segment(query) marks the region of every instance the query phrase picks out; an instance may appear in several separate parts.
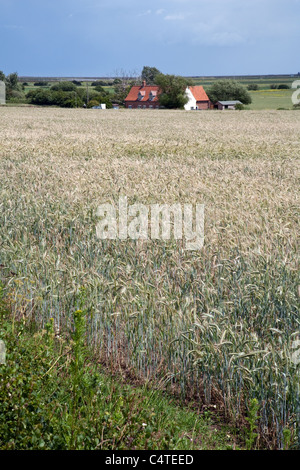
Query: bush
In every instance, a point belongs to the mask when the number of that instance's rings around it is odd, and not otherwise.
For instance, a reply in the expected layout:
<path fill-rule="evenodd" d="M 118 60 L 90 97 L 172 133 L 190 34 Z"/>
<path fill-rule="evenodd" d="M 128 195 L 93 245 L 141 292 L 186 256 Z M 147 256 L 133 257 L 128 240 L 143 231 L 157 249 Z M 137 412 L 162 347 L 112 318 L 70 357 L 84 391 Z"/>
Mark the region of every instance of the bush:
<path fill-rule="evenodd" d="M 87 106 L 89 108 L 91 108 L 95 106 L 99 106 L 99 101 L 94 100 L 90 100 Z"/>
<path fill-rule="evenodd" d="M 260 87 L 256 84 L 249 84 L 247 88 L 249 91 L 257 91 L 259 88 Z"/>
<path fill-rule="evenodd" d="M 243 104 L 239 103 L 237 103 L 235 107 L 236 110 L 244 110 L 245 108 Z"/>
<path fill-rule="evenodd" d="M 64 82 L 59 82 L 58 84 L 54 84 L 51 88 L 52 91 L 61 91 L 65 92 L 76 91 L 77 88 L 75 84 L 71 82 L 67 81 L 62 81 Z"/>
<path fill-rule="evenodd" d="M 72 80 L 72 83 L 76 86 L 80 86 L 83 84 L 81 82 L 76 80 Z"/>
<path fill-rule="evenodd" d="M 270 89 L 277 89 L 278 87 L 279 86 L 275 84 L 271 84 L 270 87 Z"/>
<path fill-rule="evenodd" d="M 278 89 L 290 89 L 289 85 L 285 84 L 280 84 L 278 87 Z"/>
<path fill-rule="evenodd" d="M 32 90 L 28 92 L 26 96 L 29 102 L 36 105 L 51 106 L 67 107 L 68 108 L 83 107 L 83 101 L 81 97 L 77 93 L 71 92 L 65 92 L 61 90 L 57 91 L 38 89 L 40 90 Z"/>
<path fill-rule="evenodd" d="M 53 104 L 60 107 L 69 108 L 83 107 L 83 102 L 79 96 L 76 93 L 70 92 L 57 91 L 52 93 L 52 104 Z"/>
<path fill-rule="evenodd" d="M 92 81 L 91 86 L 95 87 L 99 86 L 103 87 L 101 86 L 108 86 L 112 85 L 112 82 L 109 80 L 110 81 L 98 80 L 93 82 Z"/>
<path fill-rule="evenodd" d="M 52 103 L 52 95 L 51 91 L 39 89 L 40 90 L 33 90 L 29 91 L 26 95 L 27 100 L 32 104 L 39 105 L 51 105 Z"/>
<path fill-rule="evenodd" d="M 48 82 L 42 81 L 38 81 L 40 82 L 36 82 L 35 81 L 34 86 L 39 87 L 46 87 L 48 86 Z"/>
<path fill-rule="evenodd" d="M 8 89 L 6 93 L 7 102 L 8 101 L 12 103 L 20 103 L 25 101 L 26 99 L 25 95 L 21 88 L 19 89 Z"/>
<path fill-rule="evenodd" d="M 98 85 L 95 87 L 95 91 L 96 91 L 102 94 L 103 95 L 107 95 L 108 93 L 102 86 Z"/>
<path fill-rule="evenodd" d="M 233 80 L 229 80 L 223 79 L 225 80 L 219 80 L 214 83 L 210 88 L 207 93 L 210 99 L 214 103 L 218 102 L 217 101 L 238 100 L 245 104 L 251 104 L 252 100 L 250 95 L 247 89 L 242 84 L 237 81 Z"/>

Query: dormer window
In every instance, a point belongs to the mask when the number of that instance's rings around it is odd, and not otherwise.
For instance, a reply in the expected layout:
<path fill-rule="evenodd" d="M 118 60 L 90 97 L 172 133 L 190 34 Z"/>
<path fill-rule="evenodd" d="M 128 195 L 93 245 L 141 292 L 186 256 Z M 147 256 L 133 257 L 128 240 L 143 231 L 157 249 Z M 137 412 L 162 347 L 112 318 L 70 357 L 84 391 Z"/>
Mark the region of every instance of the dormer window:
<path fill-rule="evenodd" d="M 151 90 L 149 94 L 149 100 L 152 101 L 157 95 L 157 91 Z"/>
<path fill-rule="evenodd" d="M 140 101 L 144 99 L 145 97 L 145 91 L 141 90 L 139 91 L 138 100 Z"/>

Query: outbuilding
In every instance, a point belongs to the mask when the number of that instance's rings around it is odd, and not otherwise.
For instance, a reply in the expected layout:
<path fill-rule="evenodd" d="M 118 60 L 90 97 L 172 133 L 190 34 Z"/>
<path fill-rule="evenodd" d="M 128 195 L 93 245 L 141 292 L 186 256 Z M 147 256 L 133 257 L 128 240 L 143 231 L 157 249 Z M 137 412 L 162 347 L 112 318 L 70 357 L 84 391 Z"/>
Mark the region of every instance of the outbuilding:
<path fill-rule="evenodd" d="M 222 110 L 235 110 L 237 104 L 243 104 L 238 100 L 233 100 L 231 101 L 219 101 L 214 105 L 215 109 Z"/>

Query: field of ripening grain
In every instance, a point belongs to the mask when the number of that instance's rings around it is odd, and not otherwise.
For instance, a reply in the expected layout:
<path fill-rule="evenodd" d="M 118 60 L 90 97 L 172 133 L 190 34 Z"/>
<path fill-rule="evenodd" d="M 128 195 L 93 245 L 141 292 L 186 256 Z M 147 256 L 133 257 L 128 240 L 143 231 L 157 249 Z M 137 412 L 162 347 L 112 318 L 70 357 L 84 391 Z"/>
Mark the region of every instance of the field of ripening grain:
<path fill-rule="evenodd" d="M 78 306 L 80 289 L 89 313 L 89 341 L 98 348 L 101 359 L 131 370 L 142 377 L 153 380 L 154 386 L 176 389 L 203 402 L 216 404 L 216 408 L 236 420 L 244 414 L 251 398 L 258 398 L 261 437 L 272 446 L 282 446 L 284 429 L 290 429 L 294 440 L 299 436 L 300 397 L 299 392 L 299 306 L 300 284 L 298 273 L 300 113 L 293 111 L 194 112 L 172 111 L 115 111 L 20 108 L 2 108 L 0 112 L 0 246 L 1 277 L 6 281 L 7 291 L 16 317 L 33 318 L 42 325 L 53 317 L 57 329 L 72 327 L 72 313 Z M 96 209 L 103 201 L 117 204 L 120 195 L 128 196 L 128 203 L 201 203 L 205 205 L 205 244 L 200 251 L 186 251 L 179 240 L 101 240 L 96 237 Z"/>

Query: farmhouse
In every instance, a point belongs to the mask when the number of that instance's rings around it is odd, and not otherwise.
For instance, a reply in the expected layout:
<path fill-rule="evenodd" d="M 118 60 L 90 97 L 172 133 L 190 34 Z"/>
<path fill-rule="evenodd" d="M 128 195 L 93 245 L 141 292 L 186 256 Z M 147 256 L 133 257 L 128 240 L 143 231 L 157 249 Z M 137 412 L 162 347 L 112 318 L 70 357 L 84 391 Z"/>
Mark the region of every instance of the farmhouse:
<path fill-rule="evenodd" d="M 133 86 L 130 91 L 125 100 L 125 107 L 131 109 L 144 109 L 148 108 L 153 109 L 159 109 L 159 95 L 161 92 L 159 87 L 154 85 L 147 85 L 145 80 L 141 86 Z M 186 93 L 188 97 L 188 103 L 183 107 L 187 110 L 203 110 L 210 109 L 210 101 L 205 91 L 202 86 L 191 86 L 186 88 Z"/>
<path fill-rule="evenodd" d="M 153 109 L 159 108 L 159 102 L 158 97 L 160 90 L 158 86 L 152 85 L 146 85 L 146 81 L 143 81 L 142 86 L 133 86 L 125 100 L 125 107 L 131 109 L 137 108 L 140 109 L 144 109 L 148 108 Z"/>
<path fill-rule="evenodd" d="M 215 109 L 222 110 L 230 109 L 233 110 L 235 109 L 237 104 L 242 104 L 240 101 L 236 100 L 232 101 L 218 101 L 215 105 Z"/>
<path fill-rule="evenodd" d="M 190 86 L 186 89 L 186 93 L 187 95 L 189 100 L 187 104 L 184 106 L 185 110 L 205 110 L 210 109 L 210 101 L 203 87 L 201 86 Z"/>

